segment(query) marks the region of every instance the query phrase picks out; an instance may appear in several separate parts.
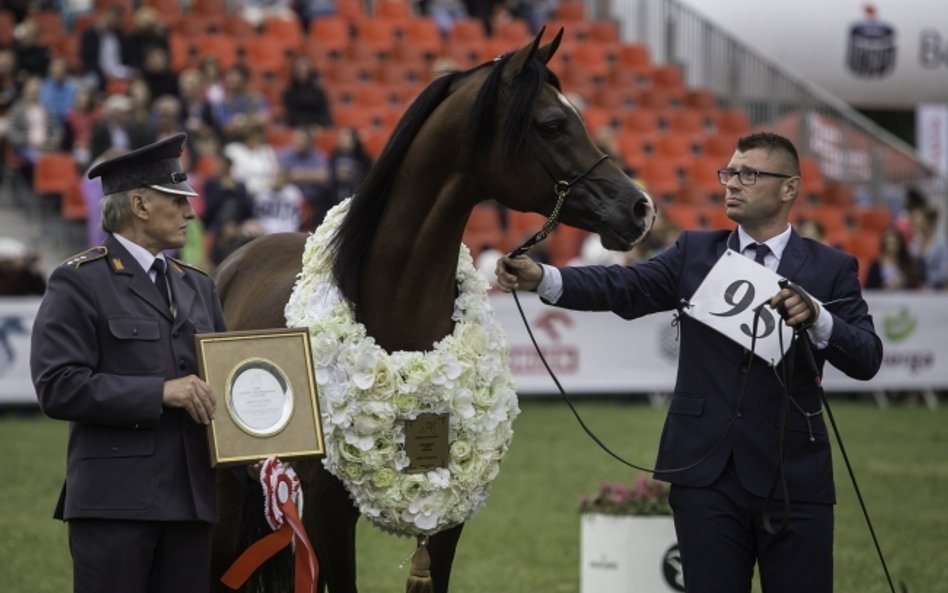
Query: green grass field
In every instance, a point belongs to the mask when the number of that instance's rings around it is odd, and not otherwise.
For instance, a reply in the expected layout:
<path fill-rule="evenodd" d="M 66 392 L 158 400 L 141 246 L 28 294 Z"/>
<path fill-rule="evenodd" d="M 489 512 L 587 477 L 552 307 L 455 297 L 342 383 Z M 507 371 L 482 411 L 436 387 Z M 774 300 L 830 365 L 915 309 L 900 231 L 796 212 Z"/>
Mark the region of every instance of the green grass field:
<path fill-rule="evenodd" d="M 581 430 L 564 404 L 557 401 L 525 401 L 517 423 L 515 440 L 485 509 L 466 526 L 459 548 L 452 580 L 453 593 L 541 592 L 577 593 L 579 586 L 579 518 L 576 511 L 578 497 L 594 492 L 602 481 L 631 480 L 634 474 L 599 450 Z M 903 580 L 911 593 L 948 591 L 948 442 L 943 410 L 897 406 L 881 411 L 869 402 L 836 401 L 833 409 L 896 585 Z M 0 469 L 4 478 L 0 484 L 0 593 L 62 593 L 71 590 L 71 572 L 64 525 L 50 518 L 63 476 L 66 424 L 39 418 L 0 416 Z M 837 453 L 836 593 L 885 593 L 889 589 L 842 461 Z M 590 426 L 616 451 L 637 463 L 651 465 L 665 411 L 641 404 L 582 402 L 579 408 Z M 359 588 L 368 593 L 403 592 L 413 540 L 385 535 L 361 521 L 359 531 Z"/>

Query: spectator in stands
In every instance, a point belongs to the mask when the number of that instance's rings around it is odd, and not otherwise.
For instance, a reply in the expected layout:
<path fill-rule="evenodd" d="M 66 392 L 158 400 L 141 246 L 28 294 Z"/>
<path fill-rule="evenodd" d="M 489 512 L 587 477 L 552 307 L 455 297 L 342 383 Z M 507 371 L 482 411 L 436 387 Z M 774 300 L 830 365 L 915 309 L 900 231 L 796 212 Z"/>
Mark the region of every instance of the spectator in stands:
<path fill-rule="evenodd" d="M 204 96 L 202 76 L 199 70 L 192 68 L 187 68 L 180 73 L 178 79 L 178 90 L 182 108 L 181 112 L 182 120 L 182 126 L 192 139 L 195 135 L 202 136 L 213 131 L 209 123 L 211 117 L 209 103 Z"/>
<path fill-rule="evenodd" d="M 16 27 L 13 48 L 16 54 L 21 76 L 36 76 L 43 77 L 47 75 L 51 58 L 49 48 L 40 42 L 38 22 L 29 16 Z"/>
<path fill-rule="evenodd" d="M 469 17 L 466 5 L 462 0 L 429 0 L 426 5 L 425 11 L 436 24 L 441 34 L 444 38 L 448 37 L 455 21 Z"/>
<path fill-rule="evenodd" d="M 68 76 L 68 64 L 64 58 L 57 57 L 50 62 L 48 74 L 43 81 L 40 96 L 40 100 L 44 107 L 58 118 L 64 122 L 68 114 L 73 108 L 78 91 L 79 85 L 75 80 Z"/>
<path fill-rule="evenodd" d="M 64 149 L 72 152 L 79 166 L 84 168 L 91 162 L 91 142 L 94 128 L 101 115 L 101 110 L 94 100 L 94 89 L 86 84 L 79 84 L 73 105 L 65 118 L 65 139 L 63 145 Z"/>
<path fill-rule="evenodd" d="M 290 18 L 295 16 L 292 6 L 294 0 L 238 0 L 237 4 L 241 17 L 255 27 L 259 27 L 267 18 L 274 17 L 281 17 Z"/>
<path fill-rule="evenodd" d="M 305 199 L 299 187 L 289 181 L 289 176 L 287 172 L 281 169 L 277 169 L 272 178 L 271 186 L 252 196 L 254 205 L 254 218 L 260 226 L 262 234 L 270 234 L 282 232 L 296 232 L 300 230 L 302 223 L 302 218 Z"/>
<path fill-rule="evenodd" d="M 40 101 L 40 93 L 42 85 L 42 78 L 33 75 L 25 82 L 21 98 L 14 104 L 9 113 L 8 136 L 11 146 L 21 161 L 21 172 L 24 179 L 31 180 L 35 162 L 42 153 L 59 150 L 63 137 L 63 127 L 58 118 L 44 107 Z"/>
<path fill-rule="evenodd" d="M 521 19 L 527 22 L 532 33 L 536 34 L 545 23 L 552 18 L 557 2 L 556 0 L 512 0 L 507 2 L 507 7 L 513 17 Z"/>
<path fill-rule="evenodd" d="M 153 47 L 147 50 L 141 74 L 142 79 L 148 87 L 150 96 L 157 97 L 164 95 L 179 96 L 179 76 L 171 69 L 167 50 L 159 47 Z"/>
<path fill-rule="evenodd" d="M 159 12 L 150 6 L 142 6 L 134 13 L 132 28 L 128 35 L 124 55 L 126 64 L 138 71 L 144 71 L 147 67 L 150 52 L 155 49 L 161 49 L 167 57 L 170 53 L 169 32 Z M 154 96 L 165 93 L 154 92 Z"/>
<path fill-rule="evenodd" d="M 305 198 L 306 206 L 300 230 L 311 231 L 321 223 L 330 208 L 338 203 L 329 190 L 329 167 L 327 155 L 315 145 L 312 133 L 306 128 L 294 128 L 291 145 L 278 154 L 280 168 L 287 173 L 289 181 L 299 187 Z"/>
<path fill-rule="evenodd" d="M 924 286 L 933 289 L 942 289 L 948 286 L 948 243 L 945 238 L 938 230 L 939 210 L 935 206 L 928 205 L 912 211 L 911 218 L 914 230 L 910 251 L 914 256 L 922 260 L 924 271 Z"/>
<path fill-rule="evenodd" d="M 925 194 L 921 192 L 918 188 L 909 186 L 906 191 L 902 208 L 893 224 L 901 231 L 907 244 L 911 245 L 913 241 L 915 231 L 913 219 L 915 211 L 924 210 L 928 205 L 928 200 Z"/>
<path fill-rule="evenodd" d="M 180 132 L 180 114 L 181 110 L 180 103 L 176 97 L 169 95 L 164 95 L 157 98 L 152 105 L 151 123 L 154 128 L 156 138 L 160 140 Z"/>
<path fill-rule="evenodd" d="M 371 159 L 365 151 L 363 147 L 357 130 L 353 128 L 343 128 L 339 131 L 337 144 L 330 157 L 330 172 L 331 186 L 328 200 L 340 202 L 350 195 L 362 180 L 371 166 Z"/>
<path fill-rule="evenodd" d="M 90 147 L 90 159 L 94 160 L 110 148 L 116 148 L 130 150 L 144 146 L 154 141 L 154 134 L 151 128 L 132 118 L 132 100 L 124 94 L 113 94 L 106 99 L 103 114 L 93 129 Z"/>
<path fill-rule="evenodd" d="M 248 88 L 249 71 L 243 64 L 238 64 L 227 70 L 225 80 L 225 95 L 220 102 L 211 104 L 212 125 L 215 129 L 226 141 L 237 137 L 242 131 L 233 126 L 235 119 L 240 116 L 241 126 L 245 120 L 259 127 L 269 123 L 269 107 L 266 101 L 262 96 Z"/>
<path fill-rule="evenodd" d="M 81 35 L 79 53 L 84 73 L 90 76 L 90 82 L 100 89 L 104 89 L 109 79 L 125 80 L 134 75 L 134 70 L 128 66 L 125 56 L 126 48 L 126 39 L 120 28 L 122 9 L 120 5 L 112 5 L 98 12 L 94 25 L 85 29 Z"/>
<path fill-rule="evenodd" d="M 300 21 L 303 28 L 304 32 L 308 33 L 310 29 L 310 22 L 314 19 L 330 16 L 337 14 L 335 0 L 299 0 L 292 3 L 292 7 Z"/>
<path fill-rule="evenodd" d="M 865 288 L 872 289 L 907 290 L 921 288 L 923 278 L 923 271 L 921 262 L 909 252 L 908 246 L 901 232 L 893 226 L 883 231 L 880 237 L 880 249 L 878 258 L 872 261 L 869 265 Z"/>
<path fill-rule="evenodd" d="M 274 148 L 265 141 L 264 126 L 252 120 L 242 114 L 237 114 L 232 121 L 232 134 L 235 140 L 226 144 L 224 148 L 224 154 L 233 162 L 232 173 L 235 178 L 245 184 L 252 198 L 265 191 L 269 191 L 272 186 L 274 177 L 279 168 L 278 159 Z"/>
<path fill-rule="evenodd" d="M 629 266 L 540 267 L 527 256 L 498 259 L 497 276 L 502 289 L 536 290 L 544 301 L 567 309 L 612 311 L 627 320 L 662 311 L 681 310 L 716 263 L 731 249 L 786 277 L 828 305 L 814 305 L 790 288 L 775 289 L 766 311 L 781 315 L 810 342 L 819 368 L 813 369 L 799 356 L 792 375 L 781 378 L 780 371 L 747 351 L 751 338 L 740 344 L 688 315 L 679 315 L 680 347 L 678 377 L 657 456 L 655 477 L 672 483 L 670 493 L 686 591 L 750 592 L 755 571 L 763 591 L 826 593 L 833 591 L 833 506 L 835 502 L 831 449 L 822 409 L 821 388 L 813 379 L 827 361 L 852 378 L 868 380 L 880 370 L 883 352 L 859 284 L 855 258 L 818 243 L 801 239 L 789 224 L 790 210 L 801 190 L 799 158 L 794 145 L 780 135 L 758 133 L 739 139 L 736 151 L 719 177 L 726 187 L 726 212 L 739 226 L 734 230 L 684 232 L 675 245 L 649 260 Z M 734 319 L 732 335 L 741 336 L 739 318 Z M 788 394 L 794 404 L 786 409 Z"/>
<path fill-rule="evenodd" d="M 287 120 L 290 126 L 294 127 L 318 125 L 324 127 L 332 127 L 328 98 L 318 79 L 318 75 L 313 69 L 309 56 L 302 55 L 294 58 L 289 83 L 283 93 L 283 102 Z"/>
<path fill-rule="evenodd" d="M 199 63 L 199 71 L 201 75 L 202 88 L 202 92 L 206 101 L 212 106 L 219 104 L 224 100 L 226 93 L 226 87 L 223 74 L 219 63 L 216 57 L 211 55 L 202 57 Z"/>
<path fill-rule="evenodd" d="M 15 296 L 44 295 L 46 283 L 38 255 L 30 250 L 21 241 L 3 236 L 0 240 L 0 296 Z"/>
<path fill-rule="evenodd" d="M 20 83 L 18 79 L 18 72 L 15 53 L 9 49 L 0 48 L 0 138 L 2 138 L 6 129 L 6 118 L 9 110 L 18 98 L 20 93 Z"/>
<path fill-rule="evenodd" d="M 215 173 L 204 182 L 204 193 L 205 207 L 202 217 L 202 221 L 206 229 L 214 238 L 210 256 L 213 263 L 218 264 L 232 252 L 255 236 L 260 235 L 258 230 L 250 231 L 257 226 L 252 220 L 253 214 L 253 202 L 244 184 L 236 180 L 232 174 L 232 162 L 226 156 L 220 154 L 215 157 Z"/>

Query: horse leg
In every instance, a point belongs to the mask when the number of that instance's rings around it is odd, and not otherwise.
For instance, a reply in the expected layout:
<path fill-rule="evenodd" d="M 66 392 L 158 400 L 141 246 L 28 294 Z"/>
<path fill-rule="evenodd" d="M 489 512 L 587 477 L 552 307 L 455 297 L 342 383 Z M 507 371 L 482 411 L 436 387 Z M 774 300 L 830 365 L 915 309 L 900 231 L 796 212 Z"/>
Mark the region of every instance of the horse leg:
<path fill-rule="evenodd" d="M 212 547 L 211 591 L 223 593 L 232 591 L 219 580 L 238 556 L 241 528 L 244 516 L 244 505 L 247 493 L 247 482 L 234 472 L 242 471 L 242 467 L 237 469 L 220 469 L 216 470 L 217 498 L 219 521 L 213 528 Z"/>
<path fill-rule="evenodd" d="M 430 559 L 430 572 L 435 593 L 448 593 L 450 574 L 456 548 L 464 525 L 463 523 L 452 528 L 440 532 L 434 535 L 429 539 L 428 548 Z"/>
<path fill-rule="evenodd" d="M 300 459 L 293 464 L 301 480 L 304 494 L 304 525 L 314 547 L 319 563 L 319 581 L 316 592 L 322 592 L 325 585 L 330 593 L 356 593 L 356 525 L 359 514 L 342 482 L 328 472 L 320 459 Z"/>

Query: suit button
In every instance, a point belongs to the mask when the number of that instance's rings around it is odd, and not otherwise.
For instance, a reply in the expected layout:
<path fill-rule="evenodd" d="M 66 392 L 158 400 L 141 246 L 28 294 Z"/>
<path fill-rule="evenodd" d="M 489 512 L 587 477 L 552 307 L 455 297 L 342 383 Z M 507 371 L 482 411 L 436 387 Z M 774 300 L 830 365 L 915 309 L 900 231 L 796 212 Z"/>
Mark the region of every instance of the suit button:
<path fill-rule="evenodd" d="M 137 327 L 133 327 L 135 328 L 132 328 L 132 334 L 134 335 L 138 335 L 139 332 Z"/>
<path fill-rule="evenodd" d="M 118 452 L 119 450 L 120 449 L 116 446 L 112 446 L 111 449 L 112 452 Z"/>
<path fill-rule="evenodd" d="M 187 368 L 187 364 L 185 360 L 183 359 L 182 358 L 179 362 L 179 369 L 183 370 Z"/>
<path fill-rule="evenodd" d="M 737 419 L 738 418 L 742 418 L 743 414 L 742 411 L 738 410 L 736 414 Z"/>
<path fill-rule="evenodd" d="M 179 331 L 175 331 L 172 333 L 172 337 L 174 338 L 177 338 L 179 334 Z"/>

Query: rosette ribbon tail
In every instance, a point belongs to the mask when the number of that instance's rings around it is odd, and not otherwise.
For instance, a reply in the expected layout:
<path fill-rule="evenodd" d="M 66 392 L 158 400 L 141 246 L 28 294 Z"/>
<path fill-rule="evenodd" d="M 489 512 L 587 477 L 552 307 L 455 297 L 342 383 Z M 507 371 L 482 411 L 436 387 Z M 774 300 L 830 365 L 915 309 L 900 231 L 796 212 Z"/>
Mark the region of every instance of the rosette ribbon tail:
<path fill-rule="evenodd" d="M 410 573 L 407 580 L 406 587 L 406 593 L 434 593 L 434 589 L 430 572 L 430 557 L 427 548 L 427 537 L 418 537 L 418 545 L 412 559 Z"/>
<path fill-rule="evenodd" d="M 295 540 L 295 593 L 314 593 L 319 573 L 318 562 L 297 510 L 296 501 L 302 494 L 299 483 L 294 471 L 280 462 L 274 456 L 264 462 L 261 468 L 260 480 L 263 487 L 265 500 L 265 515 L 274 532 L 260 539 L 243 552 L 221 578 L 221 583 L 236 591 L 268 560 Z"/>

